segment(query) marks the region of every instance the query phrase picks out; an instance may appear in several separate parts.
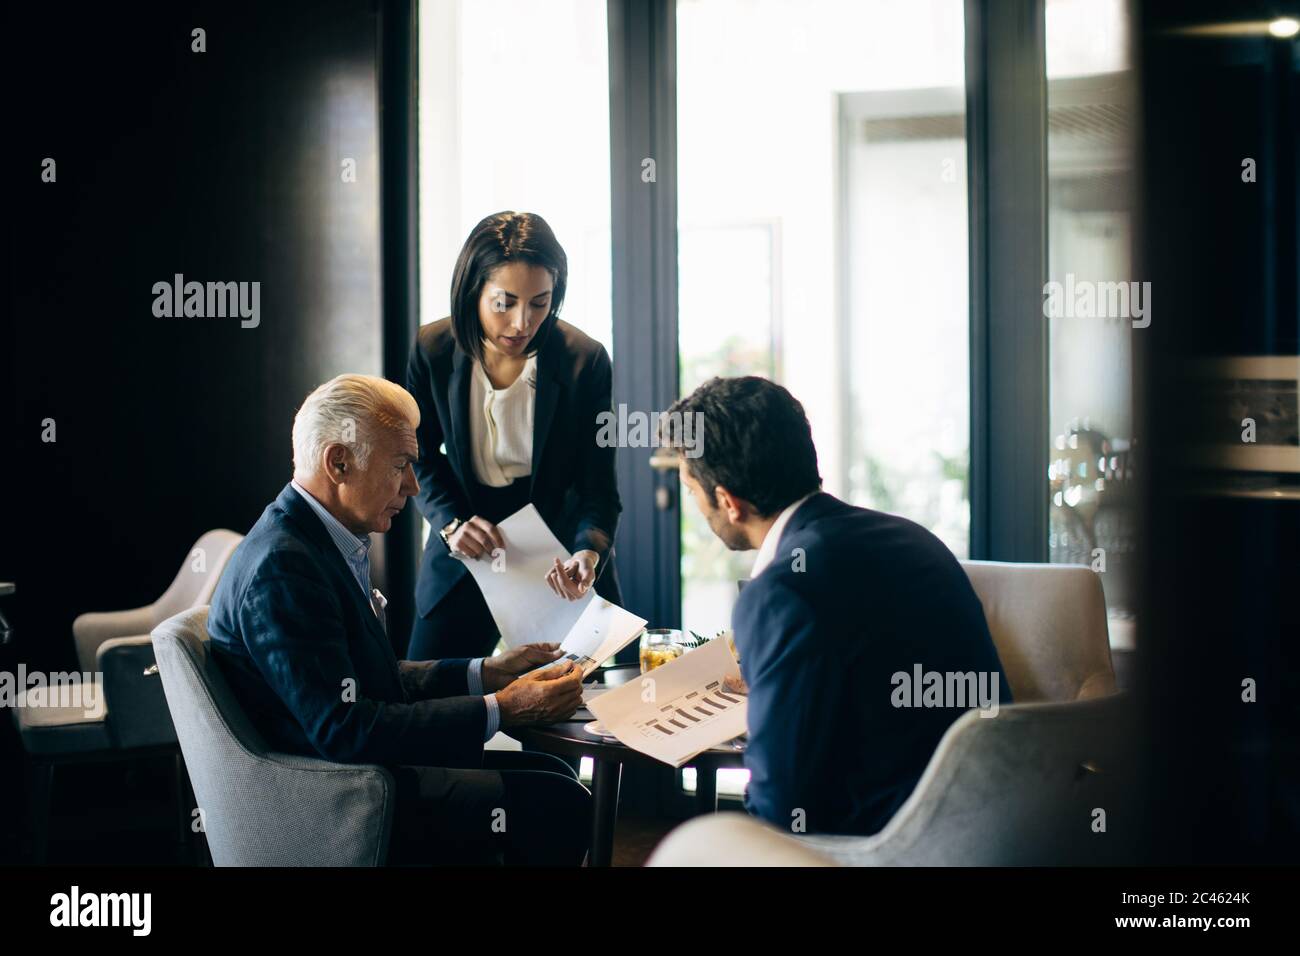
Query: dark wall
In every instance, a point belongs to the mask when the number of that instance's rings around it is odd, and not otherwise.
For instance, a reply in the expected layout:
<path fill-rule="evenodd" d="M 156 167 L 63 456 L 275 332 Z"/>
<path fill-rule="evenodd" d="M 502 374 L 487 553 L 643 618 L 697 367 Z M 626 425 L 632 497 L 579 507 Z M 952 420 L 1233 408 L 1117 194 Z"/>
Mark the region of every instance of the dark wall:
<path fill-rule="evenodd" d="M 301 400 L 315 385 L 343 371 L 381 373 L 378 14 L 365 0 L 86 6 L 22 4 L 7 24 L 15 134 L 7 144 L 13 212 L 9 230 L 12 315 L 2 344 L 12 404 L 0 580 L 17 580 L 20 594 L 5 607 L 20 633 L 15 653 L 33 667 L 72 664 L 71 620 L 83 610 L 135 607 L 159 596 L 200 534 L 217 526 L 246 531 L 291 475 L 290 421 Z M 260 325 L 244 329 L 239 318 L 155 318 L 152 285 L 177 273 L 198 281 L 260 282 Z M 57 182 L 40 182 L 44 157 L 57 160 Z M 192 52 L 192 28 L 206 29 L 206 53 Z M 357 182 L 343 183 L 343 159 L 356 160 Z M 40 440 L 45 418 L 56 420 L 56 442 Z"/>
<path fill-rule="evenodd" d="M 1300 500 L 1247 498 L 1240 493 L 1259 482 L 1300 492 L 1300 476 L 1196 472 L 1186 459 L 1187 446 L 1207 440 L 1221 411 L 1184 377 L 1190 358 L 1269 354 L 1294 356 L 1300 350 L 1296 257 L 1300 43 L 1265 37 L 1193 37 L 1175 31 L 1187 25 L 1271 19 L 1284 7 L 1246 0 L 1231 3 L 1149 0 L 1144 4 L 1139 45 L 1144 94 L 1144 205 L 1139 278 L 1151 281 L 1155 307 L 1150 328 L 1133 334 L 1141 364 L 1146 496 L 1145 570 L 1139 626 L 1140 682 L 1148 708 L 1149 856 L 1160 863 L 1291 862 L 1300 854 L 1300 618 L 1296 598 L 1300 577 Z M 1257 182 L 1242 182 L 1242 159 L 1257 160 Z M 1256 680 L 1257 701 L 1242 701 L 1242 680 Z"/>

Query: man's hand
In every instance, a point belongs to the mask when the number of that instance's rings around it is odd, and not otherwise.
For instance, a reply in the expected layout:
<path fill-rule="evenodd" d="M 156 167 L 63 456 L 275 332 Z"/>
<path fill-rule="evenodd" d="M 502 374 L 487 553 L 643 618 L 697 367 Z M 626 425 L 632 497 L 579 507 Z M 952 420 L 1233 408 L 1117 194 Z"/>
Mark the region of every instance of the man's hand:
<path fill-rule="evenodd" d="M 484 658 L 482 673 L 484 690 L 489 693 L 497 691 L 505 687 L 519 675 L 523 673 L 554 661 L 562 655 L 558 643 L 537 643 L 524 645 L 493 657 Z"/>
<path fill-rule="evenodd" d="M 470 558 L 476 559 L 486 556 L 490 558 L 496 548 L 505 548 L 504 538 L 496 526 L 486 519 L 476 515 L 461 525 L 448 538 L 448 544 L 452 552 L 463 554 Z"/>
<path fill-rule="evenodd" d="M 723 689 L 728 692 L 748 696 L 748 688 L 742 676 L 733 677 L 728 675 L 723 677 Z"/>
<path fill-rule="evenodd" d="M 562 564 L 556 558 L 545 580 L 555 594 L 571 601 L 581 598 L 595 581 L 595 569 L 600 556 L 593 550 L 583 550 L 577 552 L 566 562 Z"/>
<path fill-rule="evenodd" d="M 502 727 L 534 723 L 551 723 L 569 718 L 582 703 L 582 668 L 570 660 L 564 664 L 515 680 L 496 694 Z"/>

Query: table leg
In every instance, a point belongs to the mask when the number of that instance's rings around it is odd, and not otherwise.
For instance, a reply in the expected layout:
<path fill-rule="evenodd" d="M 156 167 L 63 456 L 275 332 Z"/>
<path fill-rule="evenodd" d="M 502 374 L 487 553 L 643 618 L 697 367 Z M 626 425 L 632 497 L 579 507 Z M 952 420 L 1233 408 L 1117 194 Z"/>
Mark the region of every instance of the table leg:
<path fill-rule="evenodd" d="M 615 830 L 622 765 L 619 761 L 595 757 L 592 782 L 594 801 L 590 849 L 588 861 L 591 867 L 607 867 L 611 865 L 614 834 Z"/>
<path fill-rule="evenodd" d="M 717 807 L 716 770 L 710 769 L 696 768 L 696 812 L 701 815 L 716 813 Z"/>

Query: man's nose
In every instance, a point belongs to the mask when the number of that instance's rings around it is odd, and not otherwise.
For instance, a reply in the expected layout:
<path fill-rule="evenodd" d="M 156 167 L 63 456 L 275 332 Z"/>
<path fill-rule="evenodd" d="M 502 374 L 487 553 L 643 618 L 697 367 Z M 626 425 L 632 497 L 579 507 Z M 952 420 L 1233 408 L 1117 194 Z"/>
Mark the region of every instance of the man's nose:
<path fill-rule="evenodd" d="M 410 497 L 418 494 L 420 487 L 412 465 L 408 463 L 407 467 L 405 471 L 401 491 L 405 496 Z"/>

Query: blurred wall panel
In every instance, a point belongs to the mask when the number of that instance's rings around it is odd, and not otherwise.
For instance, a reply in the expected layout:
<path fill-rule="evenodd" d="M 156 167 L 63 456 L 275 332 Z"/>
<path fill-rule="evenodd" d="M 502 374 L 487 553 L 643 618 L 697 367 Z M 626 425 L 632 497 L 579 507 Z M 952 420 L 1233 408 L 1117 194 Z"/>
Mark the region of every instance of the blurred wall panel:
<path fill-rule="evenodd" d="M 9 37 L 25 82 L 12 99 L 22 134 L 11 147 L 13 314 L 11 329 L 14 405 L 6 521 L 0 577 L 20 584 L 10 617 L 20 629 L 17 654 L 32 668 L 72 665 L 71 620 L 79 611 L 137 606 L 159 596 L 202 531 L 222 525 L 244 533 L 291 475 L 291 420 L 302 399 L 317 384 L 343 371 L 381 372 L 377 17 L 373 4 L 353 0 L 275 3 L 220 3 L 66 8 L 28 3 L 10 12 Z M 260 283 L 257 321 L 235 317 L 157 317 L 153 285 L 184 281 Z M 56 159 L 56 182 L 41 182 L 43 158 Z M 42 420 L 55 420 L 56 442 L 42 442 Z M 203 30 L 204 52 L 195 51 L 195 29 Z"/>
<path fill-rule="evenodd" d="M 1296 299 L 1297 153 L 1297 40 L 1270 36 L 1265 27 L 1283 6 L 1252 1 L 1220 3 L 1149 0 L 1142 7 L 1139 49 L 1144 114 L 1139 276 L 1153 284 L 1151 325 L 1133 335 L 1140 368 L 1146 514 L 1138 641 L 1141 684 L 1148 707 L 1149 830 L 1152 861 L 1171 863 L 1293 862 L 1300 847 L 1300 618 L 1300 471 L 1243 467 L 1239 420 L 1257 417 L 1268 440 L 1297 450 L 1294 374 L 1289 393 L 1280 381 L 1261 386 L 1196 373 L 1201 368 L 1246 369 L 1262 356 L 1300 368 Z M 1191 453 L 1203 445 L 1238 446 L 1215 462 Z"/>

